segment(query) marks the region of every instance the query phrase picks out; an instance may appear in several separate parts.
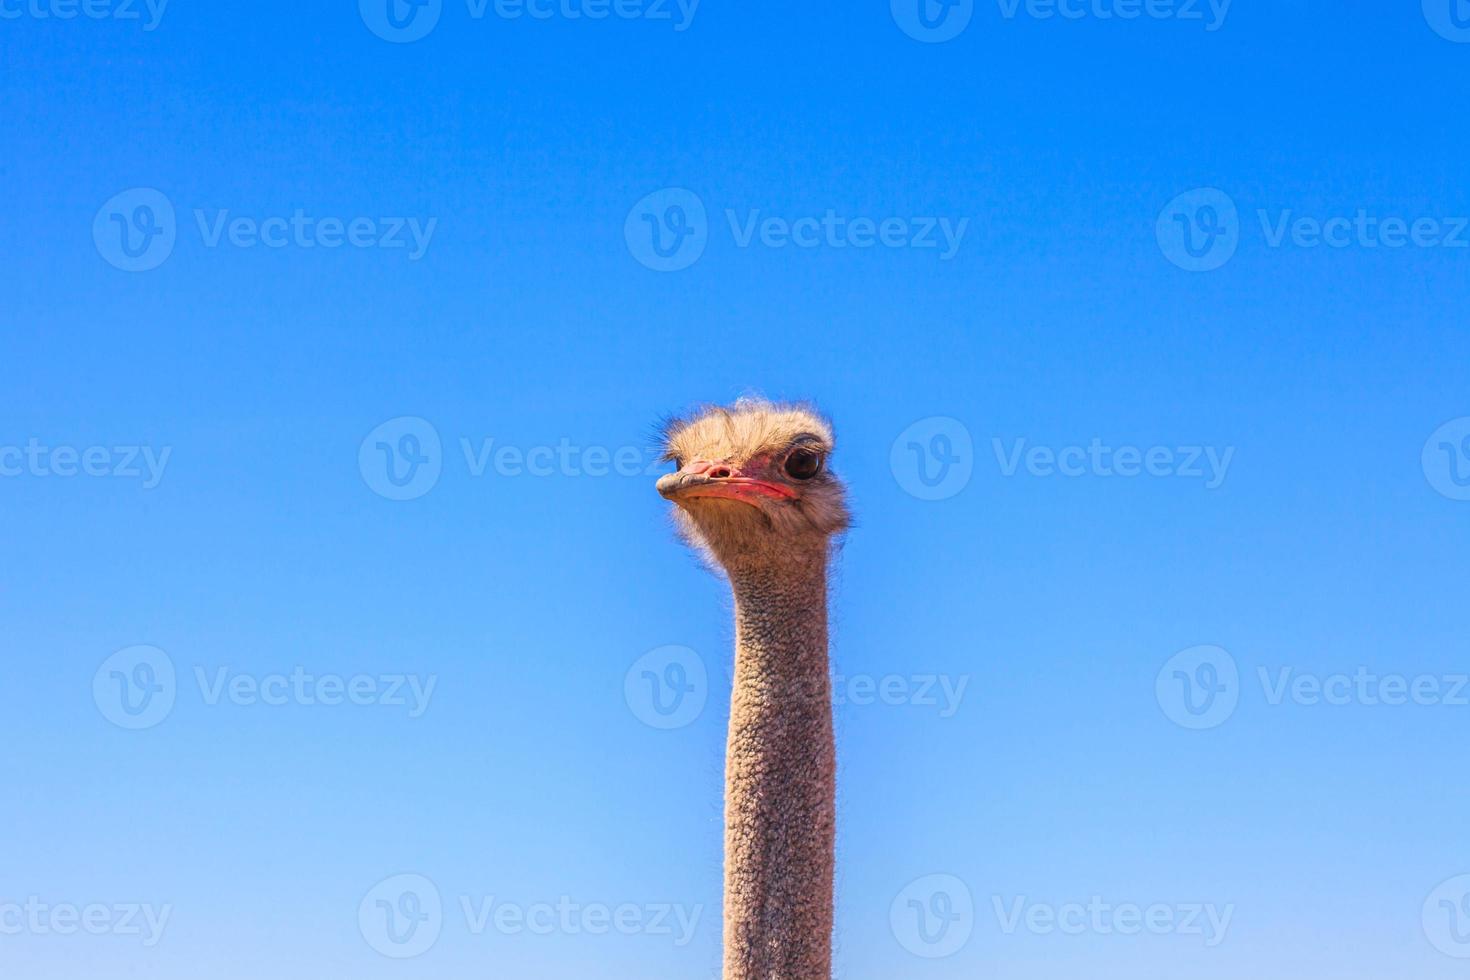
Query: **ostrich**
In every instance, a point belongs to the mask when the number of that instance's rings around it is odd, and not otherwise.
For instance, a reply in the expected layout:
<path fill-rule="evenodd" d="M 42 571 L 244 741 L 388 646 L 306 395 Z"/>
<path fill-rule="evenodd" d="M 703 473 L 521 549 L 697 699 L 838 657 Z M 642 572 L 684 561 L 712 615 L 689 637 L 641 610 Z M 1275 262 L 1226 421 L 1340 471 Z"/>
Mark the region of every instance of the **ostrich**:
<path fill-rule="evenodd" d="M 807 408 L 745 399 L 728 408 L 712 407 L 667 425 L 664 457 L 678 468 L 657 481 L 660 494 L 677 505 L 673 512 L 681 534 L 730 580 L 735 606 L 735 669 L 726 761 L 724 924 L 724 980 L 828 980 L 831 976 L 835 815 L 835 755 L 828 657 L 826 574 L 834 539 L 850 525 L 843 484 L 826 467 L 834 442 L 829 424 Z"/>

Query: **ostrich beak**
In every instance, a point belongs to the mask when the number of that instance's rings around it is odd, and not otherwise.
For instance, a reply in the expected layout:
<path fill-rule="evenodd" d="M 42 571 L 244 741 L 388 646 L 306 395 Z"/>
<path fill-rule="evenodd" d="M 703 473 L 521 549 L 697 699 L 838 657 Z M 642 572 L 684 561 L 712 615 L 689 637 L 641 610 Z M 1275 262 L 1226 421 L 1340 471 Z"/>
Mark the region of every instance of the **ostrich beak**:
<path fill-rule="evenodd" d="M 738 469 L 727 464 L 714 464 L 698 460 L 675 473 L 665 474 L 657 481 L 656 488 L 663 497 L 677 503 L 694 498 L 720 498 L 738 500 L 754 505 L 762 498 L 782 500 L 795 498 L 796 494 L 792 489 L 744 474 Z"/>

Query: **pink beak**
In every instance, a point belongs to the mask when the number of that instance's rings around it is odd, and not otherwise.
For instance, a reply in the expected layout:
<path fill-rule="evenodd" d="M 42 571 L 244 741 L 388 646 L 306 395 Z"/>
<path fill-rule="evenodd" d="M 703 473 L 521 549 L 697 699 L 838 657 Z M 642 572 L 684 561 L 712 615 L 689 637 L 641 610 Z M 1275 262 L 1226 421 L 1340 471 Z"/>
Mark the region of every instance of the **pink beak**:
<path fill-rule="evenodd" d="M 664 475 L 657 481 L 656 488 L 661 495 L 676 502 L 682 499 L 712 497 L 738 500 L 753 504 L 760 498 L 783 500 L 796 497 L 795 491 L 790 488 L 748 475 L 728 463 L 697 460 L 689 463 L 677 472 Z"/>

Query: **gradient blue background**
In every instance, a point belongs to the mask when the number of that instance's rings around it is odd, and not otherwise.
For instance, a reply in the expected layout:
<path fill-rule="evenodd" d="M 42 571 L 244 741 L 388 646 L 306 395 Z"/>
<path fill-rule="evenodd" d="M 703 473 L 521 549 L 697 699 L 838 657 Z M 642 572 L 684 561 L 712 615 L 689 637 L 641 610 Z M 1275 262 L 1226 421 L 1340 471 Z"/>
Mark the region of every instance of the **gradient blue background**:
<path fill-rule="evenodd" d="M 2 480 L 0 899 L 172 903 L 173 921 L 154 950 L 122 937 L 0 936 L 0 973 L 17 978 L 713 977 L 719 966 L 720 791 L 730 638 L 724 587 L 674 542 L 650 477 L 471 477 L 457 441 L 643 447 L 659 415 L 749 391 L 815 399 L 834 417 L 858 517 L 835 580 L 834 659 L 843 674 L 969 676 L 968 695 L 952 719 L 919 705 L 842 707 L 838 975 L 845 978 L 1453 978 L 1467 973 L 1422 935 L 1419 906 L 1434 886 L 1470 869 L 1465 707 L 1268 706 L 1252 680 L 1257 667 L 1415 674 L 1470 670 L 1465 594 L 1470 505 L 1435 493 L 1420 468 L 1420 447 L 1441 422 L 1470 414 L 1467 251 L 1268 248 L 1250 219 L 1233 261 L 1209 275 L 1181 272 L 1160 253 L 1154 219 L 1175 194 L 1215 185 L 1251 214 L 1467 216 L 1465 113 L 1470 47 L 1440 38 L 1412 4 L 1235 3 L 1222 30 L 1177 21 L 1007 20 L 988 2 L 954 41 L 921 45 L 898 29 L 886 3 L 703 2 L 689 31 L 643 21 L 472 21 L 454 0 L 429 38 L 395 46 L 367 31 L 353 3 L 172 3 L 158 31 L 110 21 L 1 20 L 0 444 L 173 446 L 164 482 L 22 476 Z M 432 951 L 403 963 L 379 957 L 357 932 L 357 903 L 375 882 L 404 870 L 429 875 L 447 898 L 703 904 L 702 927 L 687 948 L 660 937 L 472 936 L 452 916 Z M 203 248 L 192 208 L 264 218 L 302 208 L 315 215 L 437 217 L 429 253 Z M 191 683 L 193 666 L 259 674 L 308 671 L 437 674 L 431 709 L 207 706 Z M 1113 444 L 1236 446 L 1227 482 L 1002 477 L 990 440 L 1084 446 L 1094 436 Z M 931 251 L 735 248 L 722 209 L 786 216 L 970 216 L 970 233 L 951 262 Z M 1002 934 L 990 896 L 1055 902 L 1234 903 L 1228 939 Z M 1206 733 L 1175 727 L 1154 702 L 1154 675 L 1174 652 L 1204 642 L 1227 647 L 1248 679 L 1236 716 Z M 969 883 L 980 917 L 963 952 L 933 963 L 907 954 L 889 928 L 889 903 L 910 880 L 941 871 Z M 138 643 L 166 649 L 184 679 L 172 716 L 142 733 L 111 726 L 91 699 L 92 674 L 109 654 Z M 707 253 L 689 270 L 658 275 L 631 258 L 622 229 L 633 202 L 668 185 L 697 192 L 716 223 Z M 686 729 L 655 731 L 624 704 L 623 674 L 641 654 L 666 643 L 694 647 L 710 667 L 709 708 Z M 358 471 L 359 442 L 385 419 L 423 416 L 445 439 L 444 474 L 432 493 L 401 504 L 373 494 Z M 180 211 L 179 246 L 155 272 L 118 272 L 93 248 L 92 217 L 118 191 L 158 187 Z M 959 418 L 975 438 L 975 478 L 960 495 L 930 503 L 906 494 L 889 465 L 890 445 L 917 418 Z"/>

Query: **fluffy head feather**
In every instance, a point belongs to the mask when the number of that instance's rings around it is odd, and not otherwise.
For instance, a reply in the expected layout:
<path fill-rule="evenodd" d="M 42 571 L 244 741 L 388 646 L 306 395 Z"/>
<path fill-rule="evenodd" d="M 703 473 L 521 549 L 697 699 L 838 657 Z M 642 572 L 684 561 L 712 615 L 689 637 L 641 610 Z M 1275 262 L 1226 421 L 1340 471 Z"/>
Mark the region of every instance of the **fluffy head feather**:
<path fill-rule="evenodd" d="M 682 418 L 671 419 L 663 429 L 664 457 L 675 465 L 675 473 L 660 479 L 658 489 L 676 503 L 675 517 L 683 537 L 728 570 L 738 566 L 784 563 L 793 560 L 825 560 L 831 539 L 851 524 L 843 485 L 828 465 L 836 443 L 831 424 L 812 407 L 744 398 L 729 406 L 706 406 Z M 687 493 L 686 481 L 697 481 L 701 488 L 721 485 L 728 474 L 730 485 L 759 484 L 759 493 L 741 493 L 738 499 Z M 810 477 L 792 459 L 818 468 Z"/>

